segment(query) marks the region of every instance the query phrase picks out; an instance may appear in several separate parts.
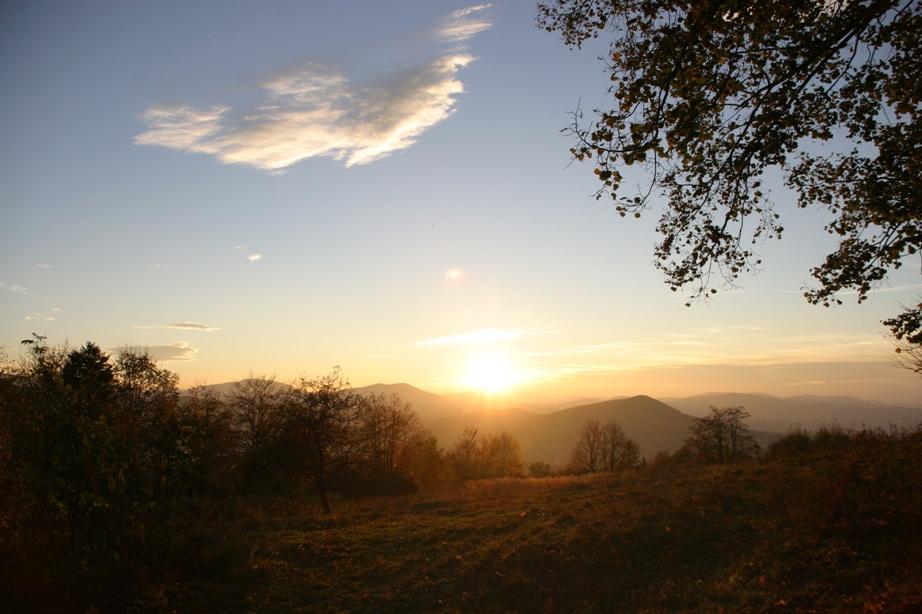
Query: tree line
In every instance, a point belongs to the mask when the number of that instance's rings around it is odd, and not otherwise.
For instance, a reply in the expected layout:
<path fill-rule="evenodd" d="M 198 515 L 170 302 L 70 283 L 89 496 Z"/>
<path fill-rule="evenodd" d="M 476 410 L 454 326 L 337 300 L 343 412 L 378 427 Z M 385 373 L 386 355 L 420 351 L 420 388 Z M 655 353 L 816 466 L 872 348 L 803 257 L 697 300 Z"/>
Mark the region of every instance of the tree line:
<path fill-rule="evenodd" d="M 509 433 L 483 433 L 467 428 L 447 450 L 423 427 L 413 407 L 395 395 L 355 394 L 339 369 L 284 385 L 268 377 L 255 377 L 238 382 L 230 394 L 222 396 L 202 386 L 180 394 L 177 377 L 142 352 L 124 351 L 113 358 L 92 342 L 76 349 L 50 348 L 40 336 L 27 341 L 28 355 L 21 363 L 0 368 L 0 485 L 8 502 L 0 520 L 18 532 L 43 535 L 81 560 L 123 556 L 156 538 L 156 531 L 170 530 L 181 517 L 227 496 L 287 496 L 300 493 L 315 497 L 325 513 L 332 512 L 331 498 L 406 494 L 467 480 L 525 476 L 526 471 L 519 442 Z M 531 463 L 526 472 L 537 477 L 562 473 L 620 472 L 644 466 L 638 446 L 617 424 L 590 420 L 582 426 L 569 466 L 557 470 L 542 462 Z M 752 456 L 756 449 L 741 408 L 714 409 L 712 416 L 696 421 L 691 437 L 676 458 L 706 462 L 732 462 Z"/>

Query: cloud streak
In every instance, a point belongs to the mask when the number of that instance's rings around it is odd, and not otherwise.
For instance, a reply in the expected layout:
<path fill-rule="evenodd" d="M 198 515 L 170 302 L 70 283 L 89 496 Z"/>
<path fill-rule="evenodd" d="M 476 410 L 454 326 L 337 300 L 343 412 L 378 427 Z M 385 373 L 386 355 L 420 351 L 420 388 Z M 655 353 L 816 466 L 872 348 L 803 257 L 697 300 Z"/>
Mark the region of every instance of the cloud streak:
<path fill-rule="evenodd" d="M 210 155 L 222 163 L 249 166 L 277 173 L 303 160 L 318 157 L 342 161 L 346 167 L 367 164 L 413 145 L 423 132 L 451 116 L 464 87 L 458 76 L 459 71 L 470 64 L 475 58 L 456 48 L 420 66 L 403 70 L 384 82 L 373 85 L 356 84 L 337 71 L 314 63 L 262 83 L 263 102 L 250 112 L 236 114 L 230 106 L 193 107 L 188 105 L 153 106 L 140 116 L 147 128 L 134 138 L 134 143 Z M 442 41 L 460 42 L 491 27 L 492 22 L 482 14 L 490 5 L 480 4 L 451 13 L 435 32 Z"/>
<path fill-rule="evenodd" d="M 478 4 L 454 11 L 445 18 L 437 33 L 438 38 L 448 41 L 464 41 L 479 33 L 492 28 L 492 20 L 482 13 L 491 7 L 491 4 Z"/>
<path fill-rule="evenodd" d="M 5 290 L 18 295 L 27 296 L 32 295 L 29 289 L 21 286 L 15 285 L 11 285 L 0 281 L 0 289 Z"/>
<path fill-rule="evenodd" d="M 203 324 L 191 322 L 178 322 L 174 323 L 160 324 L 161 328 L 197 331 L 210 332 L 220 330 L 219 328 Z"/>
<path fill-rule="evenodd" d="M 220 328 L 204 324 L 192 322 L 176 322 L 174 323 L 166 323 L 155 326 L 151 325 L 136 325 L 131 328 L 138 330 L 150 330 L 159 328 L 164 329 L 186 330 L 191 331 L 212 332 L 220 330 Z"/>
<path fill-rule="evenodd" d="M 186 362 L 196 360 L 196 355 L 199 351 L 199 348 L 194 347 L 183 341 L 177 341 L 170 344 L 154 346 L 146 346 L 139 348 L 114 348 L 109 351 L 119 354 L 129 351 L 138 351 L 146 354 L 156 361 L 165 363 L 170 362 Z"/>

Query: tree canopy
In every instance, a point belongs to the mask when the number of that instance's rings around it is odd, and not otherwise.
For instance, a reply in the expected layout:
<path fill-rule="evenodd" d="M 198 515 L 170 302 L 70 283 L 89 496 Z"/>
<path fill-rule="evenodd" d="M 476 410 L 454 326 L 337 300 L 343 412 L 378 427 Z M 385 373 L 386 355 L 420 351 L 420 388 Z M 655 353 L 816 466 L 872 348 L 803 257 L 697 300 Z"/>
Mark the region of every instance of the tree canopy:
<path fill-rule="evenodd" d="M 753 247 L 764 238 L 782 237 L 783 225 L 763 184 L 767 170 L 780 167 L 801 208 L 824 207 L 832 216 L 825 230 L 838 238 L 837 248 L 811 270 L 817 286 L 805 291 L 807 301 L 828 306 L 841 303 L 838 292 L 854 291 L 860 303 L 880 281 L 922 248 L 922 129 L 919 124 L 922 96 L 922 11 L 918 0 L 816 0 L 807 2 L 720 0 L 553 0 L 538 4 L 538 27 L 562 34 L 565 44 L 576 47 L 607 32 L 612 36 L 607 62 L 613 108 L 597 109 L 589 122 L 578 109 L 567 132 L 577 140 L 571 151 L 577 160 L 592 160 L 601 185 L 596 197 L 611 196 L 620 215 L 640 216 L 658 192 L 666 199 L 657 227 L 662 238 L 655 250 L 656 261 L 672 291 L 689 290 L 689 305 L 762 264 Z M 886 322 L 898 340 L 909 341 L 922 337 L 921 304 Z M 628 193 L 623 183 L 625 167 L 641 164 L 651 180 L 636 193 Z"/>

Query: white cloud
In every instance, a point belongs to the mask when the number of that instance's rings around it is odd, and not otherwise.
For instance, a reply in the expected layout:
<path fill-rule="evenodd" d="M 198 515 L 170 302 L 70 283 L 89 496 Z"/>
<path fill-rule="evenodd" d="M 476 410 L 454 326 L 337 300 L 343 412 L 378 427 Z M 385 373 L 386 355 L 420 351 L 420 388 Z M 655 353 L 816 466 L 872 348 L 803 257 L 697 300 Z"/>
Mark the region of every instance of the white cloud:
<path fill-rule="evenodd" d="M 260 260 L 264 257 L 262 253 L 253 253 L 255 254 L 251 254 L 246 257 L 250 262 L 255 262 Z"/>
<path fill-rule="evenodd" d="M 3 282 L 0 282 L 0 289 L 6 290 L 15 294 L 26 296 L 31 295 L 30 289 L 20 286 L 7 284 Z"/>
<path fill-rule="evenodd" d="M 491 3 L 474 5 L 454 11 L 445 18 L 437 33 L 439 38 L 450 41 L 463 41 L 492 27 L 492 21 L 486 16 L 481 13 L 490 7 Z"/>
<path fill-rule="evenodd" d="M 179 322 L 175 323 L 160 324 L 160 328 L 201 331 L 206 332 L 211 332 L 219 330 L 219 328 L 203 324 L 191 322 Z"/>
<path fill-rule="evenodd" d="M 160 362 L 180 362 L 196 360 L 195 356 L 200 349 L 191 346 L 187 343 L 183 341 L 177 341 L 167 345 L 153 346 L 146 346 L 139 348 L 114 348 L 109 351 L 116 353 L 122 353 L 126 351 L 137 351 L 148 354 L 154 360 Z"/>
<path fill-rule="evenodd" d="M 136 325 L 132 326 L 132 329 L 139 330 L 165 329 L 188 330 L 193 331 L 212 332 L 220 330 L 219 328 L 205 324 L 190 322 L 175 322 L 156 325 Z"/>
<path fill-rule="evenodd" d="M 342 74 L 314 63 L 261 84 L 265 100 L 250 112 L 236 113 L 227 105 L 200 109 L 187 105 L 157 106 L 149 108 L 140 116 L 147 128 L 133 139 L 135 143 L 211 155 L 224 164 L 246 165 L 277 173 L 302 160 L 319 157 L 343 161 L 346 166 L 366 164 L 413 145 L 423 132 L 446 119 L 454 112 L 457 96 L 465 90 L 457 72 L 475 59 L 457 48 L 419 66 L 401 71 L 384 82 L 373 85 L 357 85 Z M 492 23 L 481 13 L 491 5 L 481 4 L 452 12 L 435 31 L 438 38 L 447 41 L 463 41 L 490 27 Z"/>
<path fill-rule="evenodd" d="M 45 269 L 45 270 L 54 268 L 54 266 L 50 264 L 44 263 L 36 263 L 33 265 L 35 269 L 36 268 L 41 269 Z"/>
<path fill-rule="evenodd" d="M 25 320 L 30 321 L 42 320 L 47 321 L 56 321 L 56 316 L 49 314 L 36 312 L 32 312 L 25 316 Z"/>

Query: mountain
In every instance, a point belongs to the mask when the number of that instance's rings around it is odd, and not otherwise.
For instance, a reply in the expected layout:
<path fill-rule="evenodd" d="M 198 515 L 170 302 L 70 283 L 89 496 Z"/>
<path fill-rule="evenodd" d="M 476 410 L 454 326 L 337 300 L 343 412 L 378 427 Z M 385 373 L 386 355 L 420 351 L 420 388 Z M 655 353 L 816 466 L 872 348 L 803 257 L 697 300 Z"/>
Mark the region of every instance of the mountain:
<path fill-rule="evenodd" d="M 228 398 L 236 392 L 238 385 L 247 382 L 248 378 L 243 380 L 199 386 L 195 387 L 214 394 L 220 397 Z M 274 382 L 274 388 L 280 391 L 291 388 L 288 384 L 280 382 Z M 181 391 L 181 396 L 188 396 L 189 389 Z"/>
<path fill-rule="evenodd" d="M 907 427 L 922 423 L 922 408 L 894 406 L 848 397 L 827 397 L 811 395 L 803 395 L 784 398 L 761 394 L 727 393 L 708 393 L 684 398 L 667 398 L 663 400 L 680 410 L 694 416 L 704 416 L 709 410 L 709 406 L 743 406 L 750 414 L 749 426 L 756 429 L 782 432 L 797 426 L 809 429 L 815 429 L 822 425 L 835 424 L 848 428 L 903 426 Z"/>
<path fill-rule="evenodd" d="M 583 424 L 588 420 L 615 421 L 623 428 L 626 434 L 637 442 L 643 455 L 651 457 L 661 450 L 673 451 L 679 448 L 687 436 L 694 418 L 648 396 L 636 396 L 574 407 L 550 413 L 539 414 L 519 408 L 514 409 L 466 412 L 423 423 L 436 435 L 443 446 L 449 447 L 466 428 L 475 428 L 484 433 L 507 431 L 519 440 L 525 462 L 544 461 L 554 465 L 567 464 Z"/>
<path fill-rule="evenodd" d="M 444 417 L 445 415 L 460 412 L 462 405 L 451 398 L 428 392 L 405 383 L 389 384 L 376 383 L 368 386 L 353 388 L 353 392 L 363 395 L 372 394 L 387 395 L 396 394 L 404 401 L 410 403 L 414 409 L 423 421 Z"/>

